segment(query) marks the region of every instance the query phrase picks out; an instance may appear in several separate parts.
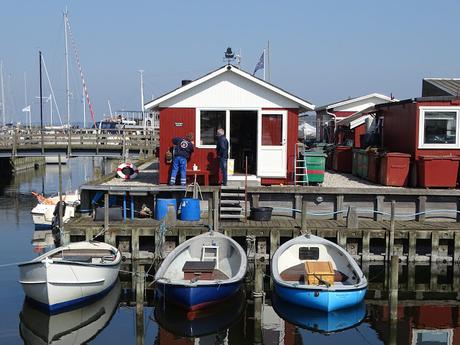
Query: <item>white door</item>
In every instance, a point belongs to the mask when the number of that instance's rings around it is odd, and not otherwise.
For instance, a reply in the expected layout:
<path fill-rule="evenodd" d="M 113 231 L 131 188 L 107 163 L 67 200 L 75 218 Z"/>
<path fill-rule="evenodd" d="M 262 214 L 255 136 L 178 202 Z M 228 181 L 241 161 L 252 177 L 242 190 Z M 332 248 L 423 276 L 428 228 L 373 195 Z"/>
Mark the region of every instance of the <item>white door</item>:
<path fill-rule="evenodd" d="M 287 131 L 287 111 L 283 110 L 263 110 L 259 112 L 258 125 L 258 142 L 257 175 L 261 177 L 286 177 L 287 168 L 286 159 Z"/>

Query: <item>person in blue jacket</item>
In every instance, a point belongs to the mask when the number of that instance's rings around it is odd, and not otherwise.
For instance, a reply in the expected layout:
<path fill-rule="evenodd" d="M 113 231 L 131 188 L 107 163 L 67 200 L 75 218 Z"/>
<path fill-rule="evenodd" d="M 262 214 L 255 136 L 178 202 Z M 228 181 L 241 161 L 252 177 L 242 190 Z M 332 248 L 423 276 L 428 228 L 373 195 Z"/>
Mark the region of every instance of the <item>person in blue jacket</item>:
<path fill-rule="evenodd" d="M 185 187 L 186 183 L 186 177 L 187 161 L 194 150 L 192 139 L 193 141 L 193 136 L 190 132 L 185 138 L 181 137 L 177 137 L 173 138 L 173 143 L 174 147 L 173 152 L 173 158 L 171 175 L 169 185 L 175 185 L 177 172 L 179 171 L 180 175 L 180 184 Z"/>
<path fill-rule="evenodd" d="M 227 184 L 227 170 L 228 152 L 229 144 L 227 139 L 224 134 L 224 130 L 220 127 L 217 131 L 217 144 L 216 146 L 217 156 L 219 159 L 219 166 L 222 173 L 222 185 L 226 186 Z"/>

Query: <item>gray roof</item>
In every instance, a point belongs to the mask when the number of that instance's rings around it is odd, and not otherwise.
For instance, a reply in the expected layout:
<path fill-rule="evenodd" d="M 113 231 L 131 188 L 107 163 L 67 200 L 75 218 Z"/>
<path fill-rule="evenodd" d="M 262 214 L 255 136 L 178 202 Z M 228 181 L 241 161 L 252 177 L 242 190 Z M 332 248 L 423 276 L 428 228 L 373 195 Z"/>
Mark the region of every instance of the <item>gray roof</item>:
<path fill-rule="evenodd" d="M 422 97 L 443 96 L 460 96 L 460 78 L 424 78 L 422 86 Z"/>

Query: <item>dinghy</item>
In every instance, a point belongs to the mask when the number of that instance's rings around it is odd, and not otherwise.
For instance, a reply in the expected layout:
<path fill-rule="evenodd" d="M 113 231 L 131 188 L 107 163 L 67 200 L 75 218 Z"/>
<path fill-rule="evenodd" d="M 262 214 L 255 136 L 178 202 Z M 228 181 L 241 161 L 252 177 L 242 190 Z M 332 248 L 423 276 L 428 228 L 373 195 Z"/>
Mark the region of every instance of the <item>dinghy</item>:
<path fill-rule="evenodd" d="M 157 296 L 161 299 L 189 310 L 196 310 L 224 300 L 232 296 L 240 289 L 247 267 L 247 259 L 244 251 L 240 245 L 229 237 L 217 232 L 211 231 L 185 241 L 171 252 L 162 263 L 155 276 Z"/>
<path fill-rule="evenodd" d="M 20 334 L 25 344 L 44 345 L 49 345 L 86 344 L 97 336 L 109 323 L 117 308 L 121 291 L 121 285 L 118 280 L 112 290 L 105 296 L 95 302 L 56 314 L 50 314 L 35 306 L 26 299 L 21 312 L 19 316 L 20 320 Z"/>
<path fill-rule="evenodd" d="M 108 244 L 100 242 L 76 242 L 52 250 L 28 262 L 19 264 L 20 274 L 20 282 L 27 297 L 40 306 L 51 312 L 59 311 L 101 296 L 109 291 L 116 282 L 122 257 L 120 251 Z"/>
<path fill-rule="evenodd" d="M 315 332 L 331 334 L 343 331 L 357 326 L 363 321 L 366 315 L 366 306 L 364 301 L 361 302 L 351 307 L 328 312 L 320 310 L 307 308 L 287 302 L 275 294 L 272 294 L 272 304 L 275 311 L 281 318 L 288 322 L 301 328 Z"/>
<path fill-rule="evenodd" d="M 32 193 L 37 199 L 38 203 L 31 211 L 32 217 L 36 230 L 49 230 L 53 228 L 53 221 L 55 222 L 59 216 L 59 209 L 58 207 L 60 198 L 57 196 L 47 198 L 40 194 L 33 192 Z M 67 194 L 62 196 L 63 206 L 63 222 L 66 223 L 75 216 L 75 210 L 80 204 L 80 196 L 78 192 L 73 193 L 75 194 Z"/>
<path fill-rule="evenodd" d="M 307 234 L 293 239 L 285 243 L 277 249 L 272 260 L 272 276 L 274 283 L 274 288 L 279 297 L 291 303 L 309 308 L 322 310 L 327 312 L 356 305 L 364 299 L 367 288 L 367 281 L 361 269 L 350 255 L 342 248 L 334 243 L 317 236 Z"/>

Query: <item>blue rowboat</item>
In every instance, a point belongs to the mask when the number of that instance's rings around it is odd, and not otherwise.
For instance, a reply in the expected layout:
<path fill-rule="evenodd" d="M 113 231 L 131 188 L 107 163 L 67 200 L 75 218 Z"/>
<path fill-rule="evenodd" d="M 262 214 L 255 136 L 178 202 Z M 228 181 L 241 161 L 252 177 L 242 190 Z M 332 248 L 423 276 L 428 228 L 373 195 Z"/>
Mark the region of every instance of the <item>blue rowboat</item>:
<path fill-rule="evenodd" d="M 229 237 L 217 232 L 211 231 L 204 234 L 191 238 L 174 249 L 162 263 L 155 276 L 157 298 L 162 299 L 169 303 L 177 305 L 188 310 L 197 310 L 225 300 L 229 298 L 239 291 L 247 268 L 247 259 L 244 251 L 238 243 Z"/>
<path fill-rule="evenodd" d="M 366 306 L 364 301 L 361 302 L 351 307 L 328 312 L 303 307 L 285 301 L 275 294 L 272 294 L 272 302 L 275 312 L 284 320 L 292 324 L 302 328 L 321 333 L 331 333 L 340 332 L 358 325 L 363 321 L 366 315 Z"/>
<path fill-rule="evenodd" d="M 334 243 L 314 235 L 305 235 L 293 239 L 285 243 L 277 249 L 272 260 L 272 276 L 275 291 L 279 297 L 293 304 L 309 308 L 321 310 L 327 312 L 353 306 L 360 303 L 364 299 L 367 289 L 367 280 L 362 271 L 350 254 Z"/>

